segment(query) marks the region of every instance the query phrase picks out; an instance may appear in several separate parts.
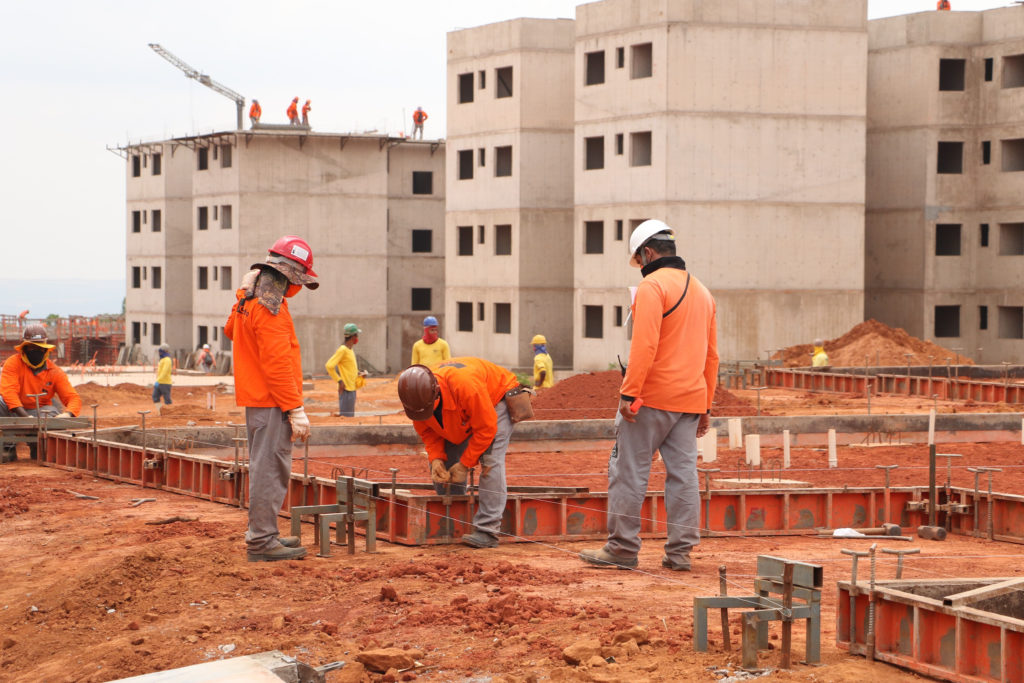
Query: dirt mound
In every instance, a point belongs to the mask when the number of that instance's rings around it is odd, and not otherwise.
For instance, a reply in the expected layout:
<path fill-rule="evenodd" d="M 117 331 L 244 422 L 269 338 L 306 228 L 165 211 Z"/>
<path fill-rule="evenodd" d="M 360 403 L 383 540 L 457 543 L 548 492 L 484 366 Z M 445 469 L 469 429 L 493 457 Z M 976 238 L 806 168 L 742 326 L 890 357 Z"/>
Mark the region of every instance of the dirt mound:
<path fill-rule="evenodd" d="M 145 386 L 131 383 L 121 383 L 114 386 L 105 386 L 91 381 L 74 387 L 85 405 L 123 402 L 140 400 L 152 397 L 152 385 Z"/>
<path fill-rule="evenodd" d="M 837 339 L 825 341 L 824 348 L 829 357 L 830 365 L 839 367 L 862 366 L 866 363 L 872 366 L 896 366 L 909 364 L 907 354 L 911 354 L 909 365 L 944 364 L 947 357 L 954 363 L 973 364 L 973 360 L 964 355 L 912 336 L 901 328 L 892 328 L 872 318 L 857 325 Z M 782 360 L 787 367 L 810 366 L 813 349 L 812 344 L 802 344 L 779 350 L 772 358 L 776 360 Z"/>

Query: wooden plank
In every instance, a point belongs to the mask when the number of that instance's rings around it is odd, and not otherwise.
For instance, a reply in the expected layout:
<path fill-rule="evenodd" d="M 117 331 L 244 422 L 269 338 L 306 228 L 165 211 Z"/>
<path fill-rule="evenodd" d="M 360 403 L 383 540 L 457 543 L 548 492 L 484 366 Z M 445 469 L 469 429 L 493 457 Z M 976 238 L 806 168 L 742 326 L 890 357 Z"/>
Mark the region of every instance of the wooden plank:
<path fill-rule="evenodd" d="M 1020 590 L 1024 590 L 1024 576 L 1003 581 L 960 593 L 947 596 L 943 599 L 943 604 L 947 606 L 958 607 L 966 605 L 979 600 L 995 597 Z"/>

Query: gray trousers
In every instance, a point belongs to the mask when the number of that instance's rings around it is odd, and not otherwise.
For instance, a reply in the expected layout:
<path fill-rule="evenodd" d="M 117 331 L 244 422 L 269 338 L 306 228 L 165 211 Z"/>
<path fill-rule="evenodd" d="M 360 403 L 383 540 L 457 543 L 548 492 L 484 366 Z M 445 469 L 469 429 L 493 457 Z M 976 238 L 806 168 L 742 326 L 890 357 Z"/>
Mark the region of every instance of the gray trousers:
<path fill-rule="evenodd" d="M 33 417 L 47 415 L 54 416 L 63 411 L 57 407 L 60 405 L 58 397 L 54 395 L 53 399 L 58 405 L 51 404 L 42 406 L 37 409 L 26 409 L 26 412 Z M 0 399 L 0 417 L 15 417 L 1 397 Z M 31 458 L 36 458 L 38 447 L 37 442 L 28 444 Z M 13 453 L 15 449 L 15 443 L 4 449 Z"/>
<path fill-rule="evenodd" d="M 342 390 L 339 394 L 339 410 L 340 416 L 347 417 L 354 417 L 357 391 Z"/>
<path fill-rule="evenodd" d="M 513 427 L 504 398 L 495 407 L 497 415 L 497 432 L 490 446 L 482 455 L 479 463 L 480 471 L 478 490 L 478 508 L 474 516 L 474 525 L 477 530 L 498 536 L 507 498 L 507 489 L 505 471 L 505 458 Z M 449 468 L 457 463 L 468 446 L 470 438 L 458 444 L 445 441 L 446 464 Z M 434 483 L 435 491 L 439 494 L 464 495 L 467 486 L 452 484 L 447 485 Z M 482 469 L 490 467 L 485 475 Z"/>
<path fill-rule="evenodd" d="M 616 447 L 609 461 L 608 512 L 608 539 L 605 548 L 616 555 L 635 557 L 640 550 L 641 510 L 646 494 L 653 455 L 656 450 L 660 451 L 666 469 L 665 504 L 669 532 L 664 553 L 675 563 L 688 564 L 690 548 L 699 543 L 700 505 L 699 483 L 696 468 L 697 449 L 696 436 L 699 415 L 640 407 L 634 424 L 622 420 L 617 429 Z"/>
<path fill-rule="evenodd" d="M 270 550 L 278 546 L 278 517 L 287 492 L 291 471 L 291 426 L 285 414 L 278 408 L 262 408 L 246 407 L 246 422 L 249 452 L 249 523 L 245 538 L 249 552 L 258 553 Z"/>

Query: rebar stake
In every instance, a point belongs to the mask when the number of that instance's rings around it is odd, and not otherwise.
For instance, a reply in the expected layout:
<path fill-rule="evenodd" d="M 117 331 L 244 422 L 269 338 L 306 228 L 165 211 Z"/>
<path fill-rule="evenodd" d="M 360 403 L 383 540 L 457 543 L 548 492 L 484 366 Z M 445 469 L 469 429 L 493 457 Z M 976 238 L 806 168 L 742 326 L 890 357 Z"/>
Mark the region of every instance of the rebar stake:
<path fill-rule="evenodd" d="M 882 548 L 881 551 L 888 554 L 893 554 L 898 556 L 897 562 L 896 579 L 899 580 L 902 578 L 903 562 L 904 555 L 915 554 L 920 554 L 920 548 L 910 549 L 905 550 L 901 549 Z"/>

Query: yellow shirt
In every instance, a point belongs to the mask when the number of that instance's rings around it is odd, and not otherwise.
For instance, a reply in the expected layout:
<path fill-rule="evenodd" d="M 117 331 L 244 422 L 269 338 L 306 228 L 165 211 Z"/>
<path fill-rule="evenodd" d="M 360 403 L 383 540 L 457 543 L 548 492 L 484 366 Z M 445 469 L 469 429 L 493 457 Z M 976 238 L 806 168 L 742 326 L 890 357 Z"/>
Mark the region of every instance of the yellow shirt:
<path fill-rule="evenodd" d="M 534 387 L 550 387 L 554 385 L 553 370 L 553 363 L 549 354 L 545 353 L 541 353 L 534 356 Z M 542 372 L 546 372 L 543 383 L 538 384 L 540 376 Z"/>
<path fill-rule="evenodd" d="M 829 365 L 829 359 L 823 347 L 815 347 L 814 353 L 812 359 L 812 367 L 823 367 Z"/>
<path fill-rule="evenodd" d="M 159 360 L 156 370 L 156 382 L 160 384 L 172 384 L 172 369 L 173 363 L 170 356 L 166 356 Z"/>
<path fill-rule="evenodd" d="M 343 343 L 327 362 L 325 366 L 328 373 L 335 382 L 342 381 L 346 391 L 354 391 L 364 386 L 365 382 L 364 378 L 359 376 L 356 358 L 354 352 Z"/>
<path fill-rule="evenodd" d="M 433 344 L 428 344 L 422 339 L 417 340 L 413 346 L 411 360 L 411 364 L 421 364 L 427 366 L 431 366 L 444 361 L 450 359 L 451 355 L 450 349 L 448 343 L 439 337 Z"/>

